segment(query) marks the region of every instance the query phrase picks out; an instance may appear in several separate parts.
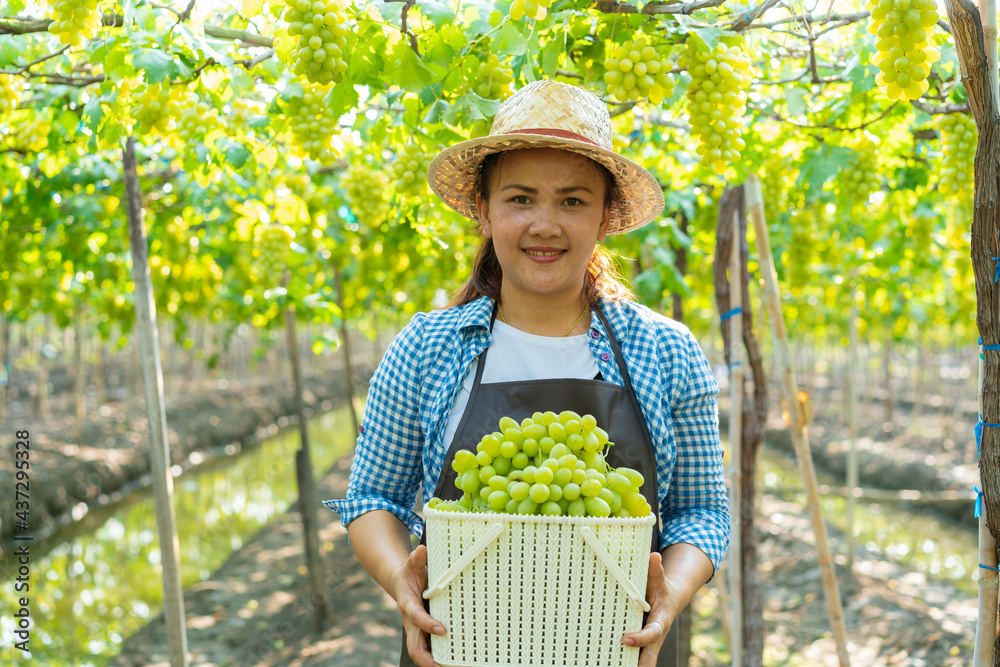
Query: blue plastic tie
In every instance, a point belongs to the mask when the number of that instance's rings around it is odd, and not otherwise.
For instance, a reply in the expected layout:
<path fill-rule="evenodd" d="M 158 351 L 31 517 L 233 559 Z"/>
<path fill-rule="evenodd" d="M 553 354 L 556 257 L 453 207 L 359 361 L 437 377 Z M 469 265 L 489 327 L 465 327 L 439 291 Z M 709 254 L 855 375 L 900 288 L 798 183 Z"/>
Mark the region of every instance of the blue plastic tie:
<path fill-rule="evenodd" d="M 729 367 L 732 368 L 738 366 L 742 366 L 742 362 L 740 361 L 734 361 L 729 364 Z"/>
<path fill-rule="evenodd" d="M 1000 572 L 1000 569 L 988 566 L 980 563 L 979 566 L 980 568 L 989 570 L 997 572 Z"/>
<path fill-rule="evenodd" d="M 976 494 L 975 505 L 975 517 L 978 518 L 981 516 L 983 494 L 977 485 L 973 487 Z"/>
<path fill-rule="evenodd" d="M 981 346 L 983 350 L 992 351 L 1000 351 L 1000 345 L 983 345 L 982 339 L 983 338 L 979 337 L 978 342 L 980 346 Z"/>
<path fill-rule="evenodd" d="M 995 265 L 994 282 L 996 283 L 1000 283 L 1000 261 Z M 1000 260 L 1000 257 L 992 257 L 991 259 L 994 261 Z"/>
<path fill-rule="evenodd" d="M 720 317 L 720 321 L 725 321 L 729 319 L 738 314 L 742 314 L 742 308 L 735 308 L 725 313 Z M 1000 346 L 997 347 L 1000 349 Z"/>

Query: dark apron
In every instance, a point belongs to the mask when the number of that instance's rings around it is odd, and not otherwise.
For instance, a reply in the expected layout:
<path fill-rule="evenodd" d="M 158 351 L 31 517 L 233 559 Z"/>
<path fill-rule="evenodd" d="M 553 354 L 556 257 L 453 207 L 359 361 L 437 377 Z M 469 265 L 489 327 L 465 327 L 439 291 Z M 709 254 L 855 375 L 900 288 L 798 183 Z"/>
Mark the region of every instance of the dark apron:
<path fill-rule="evenodd" d="M 463 494 L 454 484 L 457 474 L 450 465 L 457 451 L 465 449 L 473 452 L 483 436 L 496 431 L 499 418 L 506 415 L 519 422 L 537 412 L 572 410 L 580 414 L 592 414 L 615 445 L 608 450 L 606 461 L 612 467 L 626 466 L 639 471 L 647 482 L 642 493 L 652 508 L 658 513 L 659 503 L 655 457 L 652 441 L 619 346 L 608 321 L 598 305 L 594 309 L 603 323 L 624 382 L 624 387 L 599 380 L 561 379 L 535 380 L 481 384 L 487 349 L 479 357 L 474 384 L 464 414 L 445 458 L 434 496 L 446 500 L 459 500 Z M 676 622 L 666 637 L 656 663 L 656 667 L 677 667 Z M 416 667 L 409 655 L 404 631 L 400 667 Z M 651 552 L 659 551 L 659 524 L 658 520 L 653 529 Z M 420 543 L 426 544 L 426 531 Z M 493 321 L 497 315 L 494 307 Z"/>

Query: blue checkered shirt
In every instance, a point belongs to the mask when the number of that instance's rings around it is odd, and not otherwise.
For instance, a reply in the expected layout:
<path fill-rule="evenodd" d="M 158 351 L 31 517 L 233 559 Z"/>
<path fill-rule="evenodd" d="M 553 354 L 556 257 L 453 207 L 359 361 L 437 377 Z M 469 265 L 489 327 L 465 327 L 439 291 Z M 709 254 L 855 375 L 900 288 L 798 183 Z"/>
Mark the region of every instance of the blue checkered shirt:
<path fill-rule="evenodd" d="M 391 344 L 372 378 L 346 498 L 324 501 L 324 505 L 339 513 L 345 526 L 360 515 L 376 509 L 388 510 L 402 520 L 413 534 L 422 535 L 423 519 L 413 510 L 421 486 L 428 497 L 436 487 L 448 446 L 443 440 L 446 424 L 468 368 L 491 342 L 490 324 L 494 301 L 484 296 L 465 305 L 416 315 Z M 661 546 L 684 542 L 700 547 L 719 568 L 729 543 L 730 523 L 717 412 L 718 385 L 697 341 L 686 327 L 633 302 L 602 301 L 602 306 L 620 346 L 654 444 L 662 524 Z M 605 328 L 595 314 L 587 337 L 604 381 L 624 386 Z"/>

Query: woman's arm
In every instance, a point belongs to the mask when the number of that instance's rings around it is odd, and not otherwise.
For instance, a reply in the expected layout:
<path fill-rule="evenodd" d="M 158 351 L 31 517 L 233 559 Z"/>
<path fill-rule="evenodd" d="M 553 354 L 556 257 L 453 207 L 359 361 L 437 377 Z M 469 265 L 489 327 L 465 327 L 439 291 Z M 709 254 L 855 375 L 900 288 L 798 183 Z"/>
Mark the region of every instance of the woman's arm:
<path fill-rule="evenodd" d="M 351 545 L 359 561 L 368 574 L 395 600 L 400 610 L 407 639 L 407 648 L 413 661 L 420 667 L 437 667 L 430 652 L 427 633 L 440 635 L 446 634 L 443 625 L 432 618 L 424 608 L 422 594 L 427 585 L 427 569 L 426 548 L 422 545 L 412 552 L 409 530 L 394 514 L 385 510 L 375 510 L 361 515 L 349 524 L 348 532 Z"/>

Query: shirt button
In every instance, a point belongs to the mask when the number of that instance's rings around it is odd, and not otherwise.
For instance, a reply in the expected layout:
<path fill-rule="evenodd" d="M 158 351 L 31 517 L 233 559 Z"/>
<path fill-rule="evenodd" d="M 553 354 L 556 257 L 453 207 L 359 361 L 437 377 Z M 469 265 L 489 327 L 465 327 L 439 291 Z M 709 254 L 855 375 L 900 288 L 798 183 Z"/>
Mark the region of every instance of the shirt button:
<path fill-rule="evenodd" d="M 601 356 L 602 361 L 606 361 L 605 362 L 609 361 L 610 357 L 611 356 L 607 353 L 603 353 Z"/>
<path fill-rule="evenodd" d="M 591 329 L 591 334 L 592 338 L 597 339 L 599 336 L 599 334 L 597 330 L 595 329 Z"/>
<path fill-rule="evenodd" d="M 359 431 L 359 433 L 364 434 L 365 430 L 364 426 L 363 425 L 359 425 L 358 429 Z"/>

